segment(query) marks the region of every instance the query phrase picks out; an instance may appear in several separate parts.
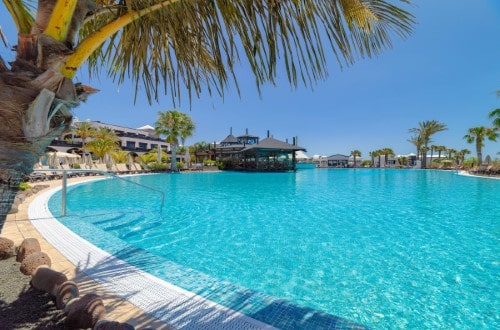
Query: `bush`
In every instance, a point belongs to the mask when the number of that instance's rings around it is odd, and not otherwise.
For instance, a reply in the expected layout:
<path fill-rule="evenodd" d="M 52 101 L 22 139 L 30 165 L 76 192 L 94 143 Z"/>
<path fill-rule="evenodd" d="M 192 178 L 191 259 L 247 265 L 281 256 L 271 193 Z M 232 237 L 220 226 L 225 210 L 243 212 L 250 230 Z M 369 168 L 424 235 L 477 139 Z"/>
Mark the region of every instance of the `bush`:
<path fill-rule="evenodd" d="M 81 169 L 81 168 L 80 164 L 76 163 L 72 165 L 72 168 L 75 169 Z"/>
<path fill-rule="evenodd" d="M 213 160 L 204 160 L 203 163 L 204 166 L 216 166 L 218 162 L 217 162 Z"/>
<path fill-rule="evenodd" d="M 163 163 L 153 162 L 147 164 L 147 168 L 152 171 L 166 171 L 167 169 L 167 165 Z"/>
<path fill-rule="evenodd" d="M 21 184 L 20 182 L 19 189 L 19 190 L 24 191 L 32 188 L 31 187 L 27 182 L 22 182 Z"/>

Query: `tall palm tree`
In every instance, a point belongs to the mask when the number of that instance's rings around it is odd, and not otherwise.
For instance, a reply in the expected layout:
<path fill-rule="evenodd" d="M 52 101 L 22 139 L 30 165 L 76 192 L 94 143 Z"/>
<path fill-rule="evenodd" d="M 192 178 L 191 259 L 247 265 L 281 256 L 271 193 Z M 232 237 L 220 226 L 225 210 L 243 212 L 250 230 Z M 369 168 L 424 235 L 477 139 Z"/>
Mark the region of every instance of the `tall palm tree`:
<path fill-rule="evenodd" d="M 353 167 L 356 167 L 356 159 L 357 157 L 361 157 L 361 151 L 356 149 L 356 150 L 351 151 L 351 156 L 353 156 L 353 158 L 354 162 Z"/>
<path fill-rule="evenodd" d="M 441 131 L 447 130 L 446 125 L 435 120 L 431 120 L 427 121 L 419 122 L 419 127 L 410 129 L 410 133 L 414 133 L 418 135 L 422 140 L 424 148 L 426 151 L 422 156 L 422 168 L 426 168 L 428 144 L 431 142 L 431 136 Z"/>
<path fill-rule="evenodd" d="M 258 88 L 269 82 L 274 83 L 283 70 L 292 86 L 304 85 L 308 87 L 327 76 L 326 51 L 334 54 L 340 66 L 352 64 L 357 56 L 376 56 L 383 50 L 390 47 L 394 36 L 405 38 L 410 34 L 414 23 L 412 14 L 401 7 L 410 1 L 388 0 L 322 0 L 306 2 L 296 1 L 228 1 L 182 0 L 121 1 L 67 0 L 38 1 L 35 14 L 30 0 L 2 0 L 12 20 L 2 18 L 2 22 L 14 22 L 17 31 L 18 41 L 13 62 L 9 64 L 0 57 L 0 199 L 0 226 L 10 208 L 24 175 L 29 173 L 51 141 L 69 129 L 72 117 L 71 110 L 98 90 L 72 81 L 78 70 L 86 63 L 92 75 L 98 75 L 102 70 L 120 84 L 130 77 L 136 86 L 136 97 L 140 89 L 150 102 L 160 99 L 160 91 L 165 91 L 176 103 L 184 96 L 182 91 L 187 90 L 189 97 L 200 96 L 203 91 L 222 96 L 233 85 L 239 92 L 236 71 L 239 60 L 248 64 Z"/>
<path fill-rule="evenodd" d="M 493 124 L 496 129 L 500 129 L 500 108 L 498 108 L 491 111 L 488 116 L 491 119 L 493 119 Z"/>
<path fill-rule="evenodd" d="M 484 140 L 487 139 L 491 141 L 495 141 L 499 134 L 496 129 L 492 128 L 488 128 L 483 126 L 475 127 L 469 129 L 467 134 L 464 137 L 468 143 L 475 143 L 477 155 L 478 165 L 482 165 L 483 161 L 482 156 L 482 147 L 484 147 Z"/>
<path fill-rule="evenodd" d="M 189 116 L 176 110 L 161 112 L 158 113 L 158 119 L 155 124 L 155 130 L 158 135 L 165 135 L 167 142 L 171 144 L 172 157 L 171 158 L 171 170 L 177 173 L 178 169 L 177 167 L 176 152 L 180 142 L 184 144 L 186 138 L 192 136 L 195 128 L 194 124 Z"/>
<path fill-rule="evenodd" d="M 94 135 L 96 130 L 95 129 L 89 122 L 79 122 L 75 127 L 72 133 L 81 138 L 82 142 L 82 148 L 85 147 L 86 142 L 88 138 L 90 138 Z"/>

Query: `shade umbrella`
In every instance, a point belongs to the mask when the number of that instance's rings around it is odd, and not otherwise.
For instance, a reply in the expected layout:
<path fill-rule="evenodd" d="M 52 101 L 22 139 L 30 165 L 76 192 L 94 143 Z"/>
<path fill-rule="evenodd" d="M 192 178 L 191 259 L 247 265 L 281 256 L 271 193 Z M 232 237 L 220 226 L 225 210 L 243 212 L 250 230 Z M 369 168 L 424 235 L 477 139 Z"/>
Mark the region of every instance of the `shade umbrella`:
<path fill-rule="evenodd" d="M 83 162 L 88 169 L 92 168 L 93 162 L 92 163 L 92 158 L 90 154 L 85 154 L 81 157 L 83 158 Z"/>
<path fill-rule="evenodd" d="M 107 152 L 104 156 L 104 162 L 109 170 L 110 169 L 113 167 L 113 163 L 114 163 L 112 158 L 110 154 L 108 153 Z"/>
<path fill-rule="evenodd" d="M 47 163 L 50 168 L 55 168 L 59 167 L 59 163 L 58 158 L 56 152 L 50 152 L 52 153 L 47 153 Z"/>
<path fill-rule="evenodd" d="M 131 171 L 135 169 L 134 162 L 134 158 L 131 153 L 128 153 L 127 158 L 127 165 L 129 169 L 130 171 L 131 169 Z"/>

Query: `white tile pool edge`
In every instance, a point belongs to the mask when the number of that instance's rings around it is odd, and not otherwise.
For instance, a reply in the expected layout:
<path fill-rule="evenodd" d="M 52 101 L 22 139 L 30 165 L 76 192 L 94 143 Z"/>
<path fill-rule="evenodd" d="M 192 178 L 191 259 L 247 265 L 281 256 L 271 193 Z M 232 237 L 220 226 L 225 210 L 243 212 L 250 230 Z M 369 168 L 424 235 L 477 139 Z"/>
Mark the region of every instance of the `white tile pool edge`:
<path fill-rule="evenodd" d="M 47 205 L 51 196 L 62 188 L 58 187 L 50 190 L 35 198 L 28 208 L 28 216 L 32 224 L 48 242 L 58 250 L 72 263 L 104 287 L 122 297 L 152 316 L 174 328 L 193 329 L 274 329 L 276 328 L 251 318 L 243 314 L 216 303 L 157 278 L 111 255 L 78 236 L 54 218 Z M 97 271 L 100 267 L 104 268 L 101 272 Z M 69 186 L 79 183 L 68 184 Z M 102 267 L 105 263 L 106 267 Z"/>

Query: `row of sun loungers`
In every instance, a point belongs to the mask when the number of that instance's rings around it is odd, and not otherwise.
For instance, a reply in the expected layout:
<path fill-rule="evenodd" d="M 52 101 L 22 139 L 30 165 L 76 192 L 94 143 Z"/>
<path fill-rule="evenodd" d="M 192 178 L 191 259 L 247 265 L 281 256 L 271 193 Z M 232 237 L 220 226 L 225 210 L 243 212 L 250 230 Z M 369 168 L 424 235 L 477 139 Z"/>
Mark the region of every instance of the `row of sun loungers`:
<path fill-rule="evenodd" d="M 25 181 L 33 182 L 62 179 L 64 172 L 60 170 L 72 170 L 66 172 L 67 177 L 98 175 L 102 174 L 101 172 L 105 172 L 116 175 L 125 174 L 136 174 L 145 173 L 150 172 L 145 169 L 138 163 L 130 164 L 132 165 L 122 164 L 114 164 L 111 168 L 108 168 L 106 164 L 94 164 L 90 166 L 84 164 L 80 164 L 80 169 L 83 171 L 78 171 L 78 169 L 72 168 L 67 164 L 63 164 L 60 168 L 51 168 L 48 166 L 40 166 L 34 169 L 33 173 L 26 177 Z M 95 172 L 89 171 L 87 170 L 95 170 Z"/>

